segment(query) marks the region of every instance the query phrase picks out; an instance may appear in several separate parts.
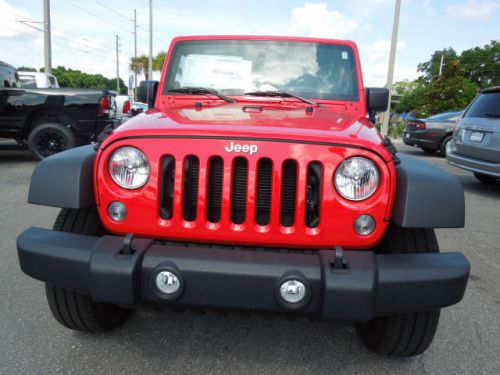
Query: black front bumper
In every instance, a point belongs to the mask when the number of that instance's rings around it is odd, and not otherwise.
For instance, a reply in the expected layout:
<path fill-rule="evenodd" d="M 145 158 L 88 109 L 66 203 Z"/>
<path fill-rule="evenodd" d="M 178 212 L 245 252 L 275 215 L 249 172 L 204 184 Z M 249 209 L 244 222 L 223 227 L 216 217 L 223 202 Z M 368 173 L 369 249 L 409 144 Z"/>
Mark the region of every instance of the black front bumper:
<path fill-rule="evenodd" d="M 132 243 L 133 254 L 124 254 L 124 238 L 116 236 L 95 237 L 30 227 L 18 237 L 17 246 L 21 268 L 26 274 L 39 280 L 90 294 L 95 301 L 127 305 L 137 305 L 143 303 L 173 303 L 182 305 L 221 308 L 272 311 L 298 311 L 319 316 L 325 319 L 363 321 L 378 316 L 449 306 L 461 300 L 465 291 L 470 265 L 462 253 L 393 254 L 379 255 L 369 251 L 344 251 L 344 266 L 335 263 L 335 250 L 320 250 L 308 254 L 224 249 L 205 246 L 162 245 L 148 239 L 134 239 Z M 311 297 L 307 305 L 297 309 L 282 303 L 278 295 L 278 287 L 286 277 L 300 278 L 309 288 Z M 181 276 L 184 285 L 182 293 L 173 300 L 165 297 L 155 287 L 154 279 L 159 270 L 173 270 Z"/>

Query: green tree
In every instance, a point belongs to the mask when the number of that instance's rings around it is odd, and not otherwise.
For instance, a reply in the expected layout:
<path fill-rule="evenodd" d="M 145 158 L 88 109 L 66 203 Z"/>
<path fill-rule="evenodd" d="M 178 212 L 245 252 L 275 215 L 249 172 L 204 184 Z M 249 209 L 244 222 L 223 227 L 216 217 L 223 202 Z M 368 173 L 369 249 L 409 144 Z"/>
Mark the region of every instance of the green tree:
<path fill-rule="evenodd" d="M 37 69 L 33 67 L 29 67 L 21 66 L 22 67 L 18 67 L 17 70 L 20 71 L 34 72 L 38 72 L 38 70 Z"/>
<path fill-rule="evenodd" d="M 56 76 L 61 87 L 74 88 L 83 88 L 106 89 L 116 90 L 116 79 L 109 79 L 100 74 L 90 74 L 61 66 L 52 69 L 52 73 Z M 127 94 L 128 90 L 122 79 L 119 80 L 120 90 L 119 94 Z M 43 72 L 43 68 L 39 70 Z"/>
<path fill-rule="evenodd" d="M 441 61 L 441 57 L 443 54 L 443 62 L 445 65 L 459 58 L 456 52 L 451 46 L 440 51 L 436 51 L 432 54 L 431 59 L 426 62 L 418 64 L 417 71 L 423 74 L 422 78 L 427 82 L 431 82 L 439 76 L 440 65 Z"/>
<path fill-rule="evenodd" d="M 131 57 L 129 66 L 132 71 L 134 71 L 138 74 L 144 74 L 146 80 L 150 79 L 149 78 L 148 67 L 149 69 L 149 59 L 147 55 L 141 55 L 136 57 Z M 157 54 L 157 55 L 153 57 L 152 64 L 152 71 L 161 71 L 166 57 L 166 52 L 162 51 Z"/>
<path fill-rule="evenodd" d="M 458 60 L 447 63 L 443 68 L 442 75 L 427 85 L 426 89 L 423 93 L 425 103 L 418 108 L 420 115 L 429 115 L 452 110 L 459 110 L 465 108 L 477 94 L 478 90 L 477 84 L 465 77 L 465 72 Z"/>
<path fill-rule="evenodd" d="M 399 82 L 395 84 L 395 89 L 397 93 L 401 95 L 401 99 L 396 105 L 394 109 L 397 113 L 408 112 L 413 111 L 425 105 L 425 97 L 424 95 L 427 89 L 426 83 L 422 80 L 416 80 L 409 82 Z"/>
<path fill-rule="evenodd" d="M 144 55 L 142 55 L 135 57 L 131 57 L 129 66 L 131 70 L 137 73 L 138 74 L 143 74 L 145 75 L 145 79 L 148 80 L 149 61 L 148 56 Z"/>
<path fill-rule="evenodd" d="M 477 47 L 466 50 L 463 51 L 460 56 L 460 62 L 465 71 L 465 76 L 474 82 L 482 88 L 490 86 L 495 86 L 500 85 L 500 42 L 496 41 L 492 41 L 483 47 Z"/>
<path fill-rule="evenodd" d="M 153 70 L 156 71 L 160 71 L 164 68 L 163 67 L 166 57 L 166 53 L 165 51 L 161 51 L 154 57 L 153 62 Z"/>

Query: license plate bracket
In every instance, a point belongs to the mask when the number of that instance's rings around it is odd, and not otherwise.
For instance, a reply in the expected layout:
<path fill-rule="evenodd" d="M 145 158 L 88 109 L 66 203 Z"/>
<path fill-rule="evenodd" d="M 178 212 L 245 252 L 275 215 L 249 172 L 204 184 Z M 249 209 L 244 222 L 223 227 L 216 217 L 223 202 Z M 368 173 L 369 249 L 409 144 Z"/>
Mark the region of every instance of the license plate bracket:
<path fill-rule="evenodd" d="M 470 136 L 469 140 L 472 142 L 477 143 L 481 143 L 483 140 L 484 136 L 484 132 L 477 131 L 473 131 Z"/>

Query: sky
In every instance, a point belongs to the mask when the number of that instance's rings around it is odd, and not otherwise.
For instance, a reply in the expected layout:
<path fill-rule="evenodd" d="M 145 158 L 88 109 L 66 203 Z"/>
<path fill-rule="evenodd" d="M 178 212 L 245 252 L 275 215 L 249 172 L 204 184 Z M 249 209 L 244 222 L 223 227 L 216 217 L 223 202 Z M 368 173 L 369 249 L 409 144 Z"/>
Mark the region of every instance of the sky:
<path fill-rule="evenodd" d="M 395 0 L 301 0 L 187 0 L 183 1 L 153 0 L 153 54 L 167 49 L 172 38 L 181 35 L 231 34 L 236 35 L 283 35 L 348 39 L 357 43 L 360 51 L 365 86 L 382 86 L 386 83 Z M 133 12 L 137 9 L 137 42 L 138 54 L 148 54 L 149 0 L 50 0 L 51 10 L 53 67 L 61 65 L 91 73 L 100 73 L 110 78 L 116 77 L 116 60 L 115 37 L 119 35 L 119 76 L 127 82 L 130 74 L 128 63 L 134 53 Z M 500 39 L 500 0 L 402 0 L 394 82 L 418 77 L 417 64 L 428 60 L 434 51 L 451 46 L 458 52 Z M 0 0 L 0 60 L 16 66 L 32 66 L 38 68 L 44 65 L 43 38 L 43 0 Z M 154 78 L 159 80 L 159 73 L 155 73 Z"/>

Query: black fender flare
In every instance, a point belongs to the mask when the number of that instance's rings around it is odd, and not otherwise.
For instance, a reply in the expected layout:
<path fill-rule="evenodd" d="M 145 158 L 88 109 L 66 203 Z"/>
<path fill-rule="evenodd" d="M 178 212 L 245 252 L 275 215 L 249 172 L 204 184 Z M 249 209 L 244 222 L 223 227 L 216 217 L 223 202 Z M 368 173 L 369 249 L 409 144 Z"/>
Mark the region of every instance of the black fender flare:
<path fill-rule="evenodd" d="M 96 152 L 93 145 L 87 145 L 67 150 L 49 157 L 39 162 L 32 175 L 29 189 L 28 202 L 33 204 L 65 208 L 78 209 L 90 205 L 94 203 L 94 194 L 93 171 Z"/>
<path fill-rule="evenodd" d="M 402 227 L 413 228 L 460 228 L 464 226 L 465 220 L 465 202 L 463 189 L 460 183 L 454 176 L 435 166 L 411 156 L 399 154 L 401 162 L 396 168 L 396 183 L 397 181 L 395 200 L 391 220 Z"/>

